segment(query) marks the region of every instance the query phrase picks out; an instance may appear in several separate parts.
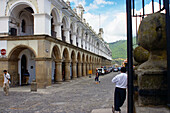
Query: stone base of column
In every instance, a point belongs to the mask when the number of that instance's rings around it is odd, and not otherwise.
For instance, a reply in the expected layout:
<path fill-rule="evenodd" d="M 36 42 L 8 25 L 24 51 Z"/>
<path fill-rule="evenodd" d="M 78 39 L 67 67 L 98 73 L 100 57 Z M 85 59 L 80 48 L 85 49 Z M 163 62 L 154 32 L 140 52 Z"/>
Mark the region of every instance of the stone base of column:
<path fill-rule="evenodd" d="M 166 72 L 167 71 L 157 70 L 149 70 L 147 71 L 143 70 L 138 70 L 134 72 L 138 75 L 138 88 L 139 86 L 138 93 L 138 101 L 139 105 L 166 105 L 167 93 L 167 84 L 166 77 L 167 79 Z"/>
<path fill-rule="evenodd" d="M 38 82 L 37 84 L 37 88 L 41 89 L 45 89 L 46 88 L 46 84 L 44 83 L 42 83 Z"/>

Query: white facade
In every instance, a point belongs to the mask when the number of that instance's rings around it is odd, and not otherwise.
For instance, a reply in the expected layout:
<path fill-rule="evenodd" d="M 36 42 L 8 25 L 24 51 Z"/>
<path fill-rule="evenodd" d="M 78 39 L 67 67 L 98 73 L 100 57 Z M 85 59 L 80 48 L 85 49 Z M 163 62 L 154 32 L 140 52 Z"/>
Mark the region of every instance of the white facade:
<path fill-rule="evenodd" d="M 60 40 L 61 40 L 88 51 L 104 57 L 109 60 L 112 60 L 112 55 L 111 51 L 107 46 L 101 36 L 104 36 L 101 34 L 100 36 L 94 32 L 90 26 L 86 23 L 84 18 L 83 17 L 84 8 L 80 5 L 76 8 L 78 12 L 73 11 L 69 5 L 70 4 L 66 4 L 63 0 L 31 0 L 33 1 L 27 0 L 0 0 L 0 26 L 1 24 L 0 31 L 0 37 L 2 37 L 12 35 L 20 36 L 33 35 L 46 35 L 51 36 Z M 0 43 L 3 43 L 2 40 Z M 8 49 L 7 52 L 8 54 Z"/>

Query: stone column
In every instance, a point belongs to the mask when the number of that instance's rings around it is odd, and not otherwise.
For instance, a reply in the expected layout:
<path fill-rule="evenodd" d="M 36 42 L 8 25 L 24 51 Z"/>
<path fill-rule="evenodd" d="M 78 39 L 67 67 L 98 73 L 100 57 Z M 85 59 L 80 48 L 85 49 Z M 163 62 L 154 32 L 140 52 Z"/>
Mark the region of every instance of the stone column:
<path fill-rule="evenodd" d="M 62 29 L 64 30 L 64 35 L 66 38 L 66 42 L 69 43 L 70 43 L 70 37 L 69 32 L 69 28 Z"/>
<path fill-rule="evenodd" d="M 92 70 L 92 64 L 90 62 L 90 70 Z"/>
<path fill-rule="evenodd" d="M 55 77 L 55 81 L 58 82 L 62 82 L 62 60 L 56 60 L 55 63 L 56 70 L 55 74 L 56 72 Z"/>
<path fill-rule="evenodd" d="M 52 61 L 44 58 L 36 58 L 36 62 L 35 60 L 36 66 L 36 80 L 38 88 L 46 88 L 46 86 L 52 84 L 48 82 L 52 82 L 51 81 L 51 73 L 50 75 L 51 70 L 51 66 L 49 65 L 51 65 L 50 61 Z M 50 81 L 49 80 L 50 78 Z"/>
<path fill-rule="evenodd" d="M 83 76 L 86 76 L 86 63 L 83 64 L 83 68 L 84 72 L 83 70 Z"/>
<path fill-rule="evenodd" d="M 61 27 L 62 23 L 57 23 L 55 27 L 55 31 L 57 32 L 57 39 L 62 40 L 61 35 Z"/>
<path fill-rule="evenodd" d="M 83 49 L 85 49 L 85 40 L 83 38 Z"/>
<path fill-rule="evenodd" d="M 89 64 L 87 62 L 87 65 L 86 72 L 88 76 L 89 67 Z"/>
<path fill-rule="evenodd" d="M 77 69 L 76 65 L 77 67 L 77 62 L 73 62 L 73 68 L 72 66 L 73 70 L 73 79 L 76 78 L 77 78 L 77 72 L 76 67 Z"/>
<path fill-rule="evenodd" d="M 70 61 L 66 61 L 65 64 L 65 80 L 68 81 L 70 80 Z"/>
<path fill-rule="evenodd" d="M 71 37 L 73 41 L 73 45 L 76 46 L 77 46 L 76 43 L 76 33 L 74 33 L 76 32 L 72 33 L 72 37 Z"/>
<path fill-rule="evenodd" d="M 93 63 L 92 66 L 93 69 L 92 70 L 93 74 L 95 74 L 96 68 L 95 67 L 95 63 Z"/>
<path fill-rule="evenodd" d="M 9 31 L 9 27 L 7 26 L 9 26 L 9 22 L 10 18 L 9 16 L 0 16 L 0 26 L 1 24 L 0 31 L 0 35 L 3 36 L 8 36 Z M 1 2 L 3 2 L 2 0 Z M 2 8 L 2 7 L 1 6 L 1 8 Z M 2 11 L 2 10 L 1 9 L 1 11 Z"/>
<path fill-rule="evenodd" d="M 9 66 L 8 59 L 6 58 L 0 58 L 0 65 L 1 63 L 0 68 L 0 75 L 3 75 L 3 70 L 8 70 L 10 74 L 14 71 L 11 72 L 11 69 L 7 68 L 9 67 L 8 64 Z M 0 85 L 2 88 L 3 84 L 3 78 L 4 80 L 3 76 L 0 76 Z M 17 69 L 15 69 L 17 65 L 14 65 L 14 68 L 17 72 Z M 18 80 L 17 80 L 18 82 L 20 81 Z M 18 61 L 17 60 L 17 62 L 18 62 Z M 12 80 L 12 79 L 11 78 L 11 80 Z M 13 85 L 13 84 L 12 83 L 12 85 Z"/>
<path fill-rule="evenodd" d="M 33 14 L 34 18 L 34 35 L 43 35 L 41 34 L 45 35 L 43 34 L 51 36 L 51 16 L 49 14 L 45 13 L 40 13 L 42 14 Z"/>
<path fill-rule="evenodd" d="M 82 75 L 82 63 L 80 62 L 78 62 L 78 77 L 81 77 Z"/>
<path fill-rule="evenodd" d="M 82 48 L 81 47 L 81 38 L 79 36 L 78 41 L 78 47 Z"/>

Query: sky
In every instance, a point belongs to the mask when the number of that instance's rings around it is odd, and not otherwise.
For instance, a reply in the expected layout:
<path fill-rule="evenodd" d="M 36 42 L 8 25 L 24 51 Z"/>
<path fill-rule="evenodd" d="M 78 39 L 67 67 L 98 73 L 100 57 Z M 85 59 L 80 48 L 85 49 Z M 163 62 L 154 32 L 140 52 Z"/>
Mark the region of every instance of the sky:
<path fill-rule="evenodd" d="M 127 33 L 126 32 L 126 0 L 69 0 L 71 3 L 71 7 L 74 8 L 79 4 L 83 4 L 81 5 L 85 8 L 84 17 L 89 24 L 96 32 L 97 33 L 99 32 L 99 28 L 103 28 L 104 32 L 104 37 L 103 37 L 106 42 L 111 43 L 109 42 L 114 42 L 120 40 L 126 40 Z M 142 13 L 142 0 L 134 0 L 136 1 L 135 4 L 135 14 L 140 14 L 141 11 Z M 152 5 L 151 1 L 153 0 L 144 0 L 145 2 L 145 13 L 147 13 L 147 14 L 152 12 Z M 132 20 L 133 25 L 132 26 L 133 36 L 136 36 L 136 18 L 133 17 Z M 154 0 L 154 11 L 158 11 L 159 7 L 159 0 Z M 137 21 L 137 26 L 139 26 L 140 20 L 142 19 L 138 18 Z M 68 0 L 64 0 L 66 1 Z"/>

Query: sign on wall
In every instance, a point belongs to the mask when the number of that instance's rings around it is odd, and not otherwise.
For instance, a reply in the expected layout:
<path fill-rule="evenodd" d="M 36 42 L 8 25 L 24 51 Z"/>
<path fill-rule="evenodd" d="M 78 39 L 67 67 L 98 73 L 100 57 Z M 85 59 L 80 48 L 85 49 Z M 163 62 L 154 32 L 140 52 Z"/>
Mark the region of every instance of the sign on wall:
<path fill-rule="evenodd" d="M 2 56 L 6 55 L 6 49 L 1 49 L 1 55 L 4 55 Z"/>

